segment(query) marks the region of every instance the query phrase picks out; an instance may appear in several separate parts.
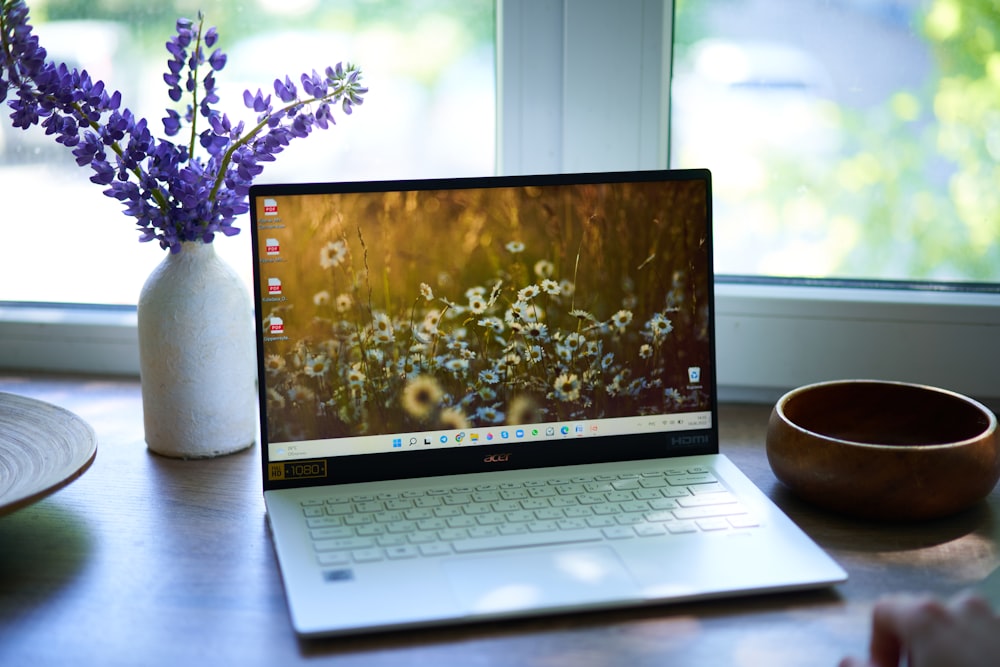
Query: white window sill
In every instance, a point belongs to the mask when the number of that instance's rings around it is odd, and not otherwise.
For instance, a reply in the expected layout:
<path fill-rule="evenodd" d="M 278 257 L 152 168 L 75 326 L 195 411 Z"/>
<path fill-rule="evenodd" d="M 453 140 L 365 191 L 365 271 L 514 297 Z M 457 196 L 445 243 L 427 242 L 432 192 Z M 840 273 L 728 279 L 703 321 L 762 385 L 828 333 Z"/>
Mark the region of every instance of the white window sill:
<path fill-rule="evenodd" d="M 773 400 L 789 388 L 819 381 L 850 378 L 866 378 L 925 383 L 968 394 L 996 408 L 1000 402 L 1000 294 L 931 290 L 908 290 L 788 285 L 733 284 L 720 281 L 716 286 L 717 365 L 721 400 Z"/>
<path fill-rule="evenodd" d="M 849 378 L 870 378 L 931 384 L 973 396 L 996 410 L 1000 407 L 1000 293 L 981 293 L 726 283 L 724 279 L 716 284 L 716 325 L 719 396 L 722 401 L 772 402 L 788 389 L 813 382 Z M 47 305 L 6 305 L 0 305 L 0 369 L 138 376 L 138 352 L 135 309 Z"/>
<path fill-rule="evenodd" d="M 0 304 L 0 369 L 79 373 L 107 375 L 138 375 L 138 345 L 136 312 L 134 308 L 126 308 L 53 304 Z"/>

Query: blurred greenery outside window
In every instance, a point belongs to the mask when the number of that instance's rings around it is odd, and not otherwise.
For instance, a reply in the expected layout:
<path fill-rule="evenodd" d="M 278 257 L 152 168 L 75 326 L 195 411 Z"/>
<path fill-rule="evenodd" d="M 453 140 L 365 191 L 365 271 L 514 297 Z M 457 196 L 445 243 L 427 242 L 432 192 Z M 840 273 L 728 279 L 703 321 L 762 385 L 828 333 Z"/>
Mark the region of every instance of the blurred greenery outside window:
<path fill-rule="evenodd" d="M 1000 283 L 1000 7 L 997 0 L 676 0 L 674 27 L 670 166 L 710 167 L 715 179 L 716 271 L 721 274 Z M 29 4 L 39 35 L 53 58 L 84 66 L 124 94 L 125 104 L 148 118 L 157 132 L 168 100 L 162 77 L 167 55 L 163 47 L 177 17 L 204 11 L 208 25 L 217 25 L 229 62 L 219 76 L 223 112 L 239 115 L 243 88 L 268 88 L 273 79 L 348 60 L 361 64 L 371 92 L 353 117 L 337 116 L 338 126 L 295 143 L 257 180 L 349 180 L 494 174 L 496 158 L 496 9 L 492 0 L 280 0 L 147 2 L 143 0 L 35 0 Z M 0 122 L 0 180 L 3 184 L 5 245 L 20 249 L 2 270 L 0 301 L 134 304 L 143 278 L 163 257 L 156 244 L 141 244 L 118 203 L 102 195 L 62 147 L 40 132 L 24 133 Z M 250 277 L 248 233 L 217 243 L 220 254 Z M 602 82 L 587 104 L 612 103 Z"/>
<path fill-rule="evenodd" d="M 256 182 L 351 180 L 483 175 L 493 174 L 495 159 L 495 27 L 493 0 L 176 0 L 156 3 L 145 0 L 29 0 L 32 22 L 51 60 L 81 67 L 123 94 L 123 104 L 148 120 L 155 134 L 162 137 L 164 110 L 171 105 L 163 78 L 168 56 L 164 46 L 180 16 L 195 18 L 201 9 L 207 25 L 219 28 L 219 45 L 229 59 L 217 77 L 221 102 L 216 108 L 234 118 L 253 119 L 242 100 L 243 89 L 270 91 L 274 78 L 292 77 L 344 61 L 361 65 L 370 93 L 351 117 L 335 110 L 336 126 L 292 143 L 258 178 Z M 121 212 L 121 205 L 88 180 L 90 170 L 77 167 L 71 154 L 36 126 L 27 132 L 11 128 L 6 112 L 0 127 L 0 178 L 5 210 L 0 219 L 6 247 L 19 249 L 1 270 L 0 301 L 135 305 L 143 280 L 164 255 L 156 243 L 140 244 L 132 220 Z M 250 234 L 244 233 L 215 243 L 219 253 L 250 281 Z M 248 232 L 248 216 L 238 226 Z"/>
<path fill-rule="evenodd" d="M 717 273 L 887 280 L 1000 283 L 1000 1 L 991 0 L 678 0 L 675 26 L 671 165 L 710 166 L 715 178 Z"/>

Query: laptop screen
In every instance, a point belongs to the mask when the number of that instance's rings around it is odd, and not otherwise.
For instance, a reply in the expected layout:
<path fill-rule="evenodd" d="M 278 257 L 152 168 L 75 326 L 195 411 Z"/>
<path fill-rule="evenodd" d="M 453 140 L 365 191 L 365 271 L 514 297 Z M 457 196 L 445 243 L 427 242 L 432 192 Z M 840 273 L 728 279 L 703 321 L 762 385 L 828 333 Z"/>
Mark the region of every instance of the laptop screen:
<path fill-rule="evenodd" d="M 710 451 L 716 449 L 712 283 L 710 176 L 704 169 L 599 174 L 353 183 L 253 186 L 251 196 L 263 448 L 266 486 L 437 474 L 494 464 L 527 465 Z"/>

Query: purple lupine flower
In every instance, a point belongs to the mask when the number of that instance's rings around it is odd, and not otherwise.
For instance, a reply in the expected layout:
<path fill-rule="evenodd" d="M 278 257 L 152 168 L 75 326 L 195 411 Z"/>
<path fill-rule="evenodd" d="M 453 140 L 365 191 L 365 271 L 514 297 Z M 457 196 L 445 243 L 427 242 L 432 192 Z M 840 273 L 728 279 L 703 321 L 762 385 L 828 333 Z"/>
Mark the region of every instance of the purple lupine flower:
<path fill-rule="evenodd" d="M 215 75 L 225 67 L 227 56 L 215 47 L 219 36 L 214 26 L 204 30 L 204 19 L 199 11 L 197 22 L 181 17 L 165 46 L 169 56 L 163 79 L 172 102 L 180 102 L 187 93 L 191 100 L 182 113 L 169 107 L 162 121 L 166 137 L 174 138 L 189 130 L 188 141 L 180 143 L 153 137 L 146 120 L 121 107 L 121 93 L 108 91 L 104 81 L 93 82 L 87 73 L 50 63 L 29 23 L 28 9 L 24 0 L 3 0 L 0 4 L 0 102 L 6 101 L 14 127 L 24 128 L 39 124 L 59 143 L 69 147 L 78 165 L 91 167 L 90 180 L 105 187 L 102 193 L 121 202 L 124 213 L 134 219 L 141 243 L 156 239 L 162 247 L 176 253 L 186 241 L 212 242 L 216 234 L 237 235 L 236 218 L 249 210 L 247 196 L 252 181 L 294 138 L 308 136 L 315 127 L 325 129 L 336 123 L 331 109 L 338 103 L 347 115 L 368 90 L 361 83 L 360 70 L 349 64 L 326 68 L 322 77 L 314 71 L 301 75 L 303 98 L 289 76 L 274 81 L 273 94 L 280 106 L 274 107 L 271 93 L 244 91 L 244 104 L 258 114 L 256 124 L 248 127 L 241 121 L 235 125 L 214 107 L 219 101 Z M 206 118 L 208 127 L 196 127 L 196 114 Z M 199 83 L 199 68 L 208 64 Z"/>

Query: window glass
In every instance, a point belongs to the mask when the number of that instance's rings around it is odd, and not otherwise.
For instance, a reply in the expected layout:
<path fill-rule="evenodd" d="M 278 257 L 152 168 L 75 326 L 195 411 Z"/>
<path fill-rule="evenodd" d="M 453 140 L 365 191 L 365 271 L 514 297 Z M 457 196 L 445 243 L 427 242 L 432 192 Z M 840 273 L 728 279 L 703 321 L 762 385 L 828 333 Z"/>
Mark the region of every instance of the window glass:
<path fill-rule="evenodd" d="M 229 59 L 217 77 L 221 102 L 216 108 L 234 117 L 252 118 L 241 102 L 244 88 L 270 90 L 274 78 L 292 77 L 342 61 L 360 64 L 370 93 L 350 117 L 335 112 L 337 126 L 296 141 L 258 176 L 257 182 L 350 180 L 492 174 L 495 161 L 495 93 L 494 4 L 492 0 L 251 0 L 202 3 L 206 25 L 219 28 L 219 45 Z M 12 128 L 6 103 L 0 125 L 0 179 L 3 201 L 3 242 L 8 251 L 0 272 L 0 301 L 135 304 L 144 278 L 164 256 L 157 243 L 139 244 L 138 233 L 118 202 L 102 194 L 103 188 L 90 182 L 91 169 L 77 167 L 71 153 L 35 126 L 28 131 Z M 164 46 L 179 16 L 195 19 L 200 5 L 183 0 L 150 3 L 146 0 L 52 0 L 30 3 L 31 21 L 51 60 L 85 69 L 122 93 L 124 106 L 145 117 L 156 135 L 163 137 L 161 118 L 171 102 L 163 78 L 168 56 Z M 250 280 L 250 233 L 215 240 L 218 251 Z M 237 226 L 248 227 L 248 216 Z"/>
<path fill-rule="evenodd" d="M 671 163 L 676 166 L 704 166 L 713 169 L 716 207 L 716 271 L 731 274 L 877 279 L 1000 282 L 1000 18 L 994 0 L 688 0 L 676 3 Z"/>

